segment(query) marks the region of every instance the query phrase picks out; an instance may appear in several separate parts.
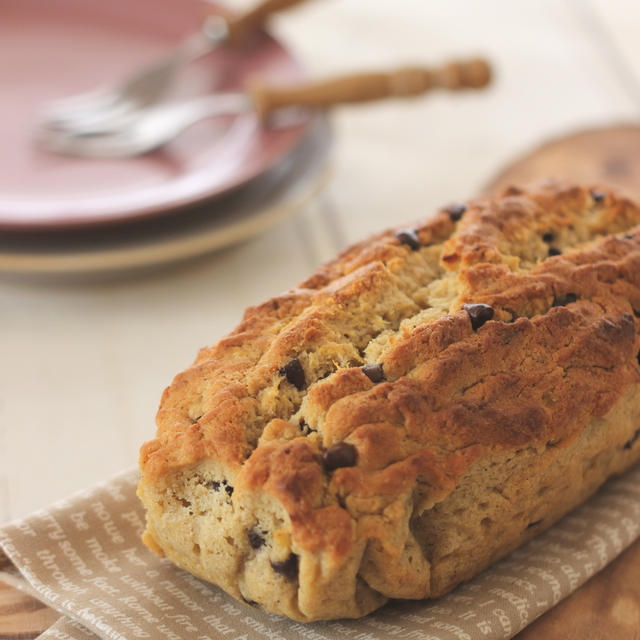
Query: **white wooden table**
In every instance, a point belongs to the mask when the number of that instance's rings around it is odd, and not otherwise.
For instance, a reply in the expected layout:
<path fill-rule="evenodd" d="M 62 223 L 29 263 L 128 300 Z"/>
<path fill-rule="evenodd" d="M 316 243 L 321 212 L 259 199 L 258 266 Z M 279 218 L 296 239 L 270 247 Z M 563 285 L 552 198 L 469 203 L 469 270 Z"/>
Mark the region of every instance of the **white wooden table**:
<path fill-rule="evenodd" d="M 440 204 L 472 196 L 505 162 L 543 139 L 586 126 L 632 120 L 640 111 L 640 4 L 633 0 L 396 0 L 318 0 L 275 21 L 274 29 L 298 54 L 314 75 L 477 54 L 489 56 L 496 68 L 495 85 L 486 93 L 461 96 L 437 96 L 335 112 L 334 176 L 324 197 L 293 219 L 261 237 L 199 261 L 146 276 L 92 284 L 52 284 L 0 281 L 0 522 L 24 514 L 135 464 L 140 443 L 154 434 L 153 417 L 161 392 L 173 375 L 190 363 L 199 347 L 215 341 L 237 324 L 244 308 L 288 288 L 345 245 L 379 229 L 426 214 Z"/>

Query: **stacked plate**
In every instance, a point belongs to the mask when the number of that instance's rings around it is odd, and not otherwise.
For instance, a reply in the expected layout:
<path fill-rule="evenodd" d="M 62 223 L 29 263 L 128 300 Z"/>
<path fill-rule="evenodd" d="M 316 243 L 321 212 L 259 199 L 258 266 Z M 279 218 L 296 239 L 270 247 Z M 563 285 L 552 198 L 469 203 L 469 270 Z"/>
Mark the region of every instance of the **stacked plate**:
<path fill-rule="evenodd" d="M 116 0 L 106 3 L 95 0 L 60 0 L 50 4 L 35 0 L 4 0 L 0 34 L 5 54 L 0 61 L 0 85 L 4 88 L 0 114 L 0 272 L 19 274 L 62 274 L 108 272 L 160 264 L 197 255 L 246 239 L 298 210 L 325 183 L 330 136 L 327 122 L 319 116 L 286 128 L 266 129 L 250 113 L 200 122 L 159 151 L 130 159 L 89 159 L 64 157 L 36 148 L 31 135 L 38 110 L 49 101 L 91 89 L 98 83 L 110 84 L 173 47 L 181 38 L 198 29 L 205 6 L 196 0 Z M 169 99 L 243 88 L 251 77 L 289 82 L 303 77 L 299 65 L 282 45 L 262 32 L 240 49 L 221 48 L 187 68 Z"/>

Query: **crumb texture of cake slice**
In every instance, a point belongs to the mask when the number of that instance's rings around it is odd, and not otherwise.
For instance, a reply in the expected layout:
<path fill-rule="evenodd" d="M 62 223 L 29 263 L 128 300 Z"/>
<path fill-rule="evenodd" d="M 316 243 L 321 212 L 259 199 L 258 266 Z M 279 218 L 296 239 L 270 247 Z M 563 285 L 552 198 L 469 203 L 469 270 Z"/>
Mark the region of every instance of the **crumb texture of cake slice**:
<path fill-rule="evenodd" d="M 610 190 L 548 183 L 528 190 L 511 188 L 499 197 L 448 206 L 423 222 L 384 232 L 345 251 L 294 289 L 249 310 L 231 335 L 200 351 L 193 365 L 177 376 L 163 394 L 157 417 L 157 437 L 141 447 L 139 493 L 147 512 L 146 544 L 179 566 L 252 605 L 301 621 L 364 616 L 391 598 L 423 599 L 444 594 L 548 527 L 598 489 L 606 479 L 640 461 L 640 208 Z"/>

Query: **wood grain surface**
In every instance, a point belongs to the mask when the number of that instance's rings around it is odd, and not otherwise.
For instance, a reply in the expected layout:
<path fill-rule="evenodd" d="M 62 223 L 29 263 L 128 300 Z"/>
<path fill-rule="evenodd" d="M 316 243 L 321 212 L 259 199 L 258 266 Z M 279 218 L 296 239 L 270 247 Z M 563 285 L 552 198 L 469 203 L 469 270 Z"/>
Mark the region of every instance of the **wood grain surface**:
<path fill-rule="evenodd" d="M 518 640 L 640 640 L 640 539 L 617 559 L 568 598 L 540 618 L 517 636 Z M 624 125 L 578 133 L 546 144 L 506 168 L 486 186 L 486 192 L 495 192 L 511 184 L 521 184 L 551 176 L 583 182 L 607 182 L 640 199 L 640 126 Z M 16 640 L 35 637 L 55 621 L 60 615 L 27 595 L 0 583 L 0 640 Z"/>
<path fill-rule="evenodd" d="M 0 581 L 0 640 L 24 640 L 37 637 L 60 617 L 59 613 L 47 607 L 39 601 L 5 584 Z"/>

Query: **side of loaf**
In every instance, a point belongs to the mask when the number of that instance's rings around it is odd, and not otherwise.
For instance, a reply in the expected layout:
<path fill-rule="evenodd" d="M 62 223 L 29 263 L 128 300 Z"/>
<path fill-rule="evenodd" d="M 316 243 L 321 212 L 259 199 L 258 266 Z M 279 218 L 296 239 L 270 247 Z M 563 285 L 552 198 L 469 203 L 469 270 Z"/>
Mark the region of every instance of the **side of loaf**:
<path fill-rule="evenodd" d="M 441 596 L 543 530 L 589 496 L 612 474 L 620 473 L 640 459 L 640 208 L 611 191 L 549 184 L 528 191 L 512 188 L 497 198 L 450 206 L 414 226 L 388 231 L 351 248 L 294 289 L 246 312 L 239 327 L 212 347 L 202 349 L 193 365 L 175 378 L 163 395 L 157 418 L 157 437 L 142 447 L 139 494 L 147 509 L 146 545 L 183 568 L 252 605 L 301 621 L 363 616 L 393 598 L 424 598 Z"/>

